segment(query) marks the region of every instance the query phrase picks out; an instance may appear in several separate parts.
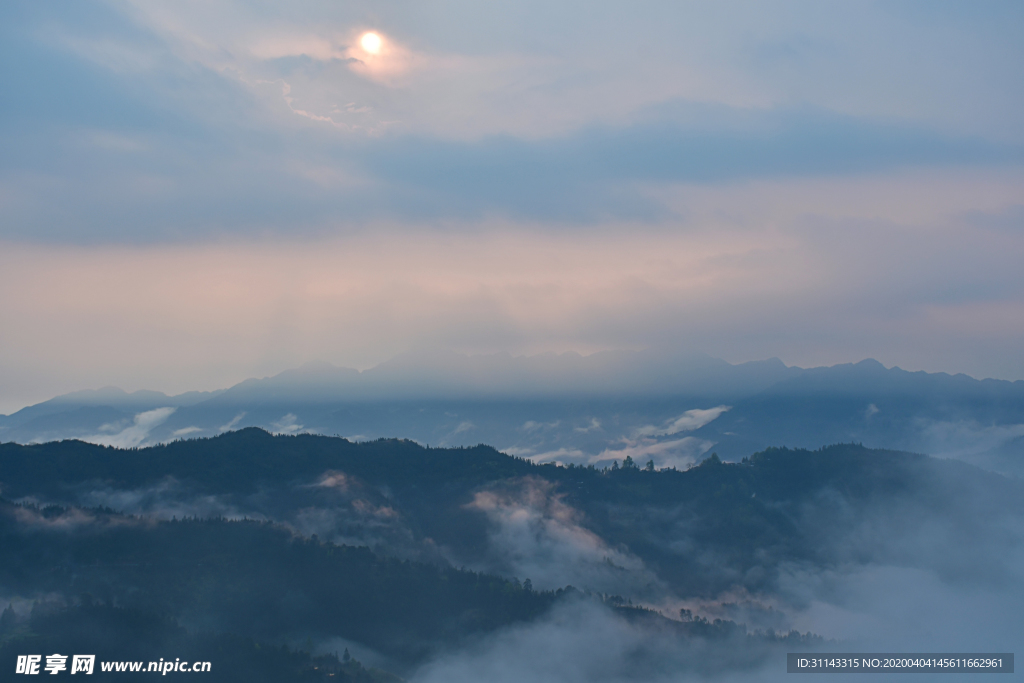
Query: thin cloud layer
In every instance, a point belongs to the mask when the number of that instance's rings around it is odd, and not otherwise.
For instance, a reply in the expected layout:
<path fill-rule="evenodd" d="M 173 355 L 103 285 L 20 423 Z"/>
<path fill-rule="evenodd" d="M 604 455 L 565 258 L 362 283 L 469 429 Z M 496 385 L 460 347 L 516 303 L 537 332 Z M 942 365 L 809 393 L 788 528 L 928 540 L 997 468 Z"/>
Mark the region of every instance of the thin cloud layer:
<path fill-rule="evenodd" d="M 1019 168 L 1024 158 L 1019 98 L 1009 86 L 1021 47 L 1003 32 L 1021 19 L 1013 6 L 1002 7 L 1006 26 L 934 13 L 935 30 L 922 30 L 913 12 L 834 9 L 848 26 L 879 34 L 868 52 L 819 12 L 773 12 L 742 2 L 729 12 L 683 5 L 650 10 L 587 7 L 585 30 L 563 31 L 559 23 L 577 25 L 578 16 L 507 26 L 504 14 L 549 13 L 540 7 L 470 12 L 426 4 L 417 10 L 304 3 L 286 18 L 256 8 L 217 2 L 204 6 L 150 3 L 115 6 L 81 3 L 65 14 L 38 4 L 5 9 L 3 42 L 10 62 L 28 66 L 5 73 L 5 91 L 18 94 L 18 107 L 5 107 L 0 122 L 4 153 L 0 169 L 5 215 L 0 238 L 83 243 L 192 241 L 217 236 L 338 232 L 380 221 L 483 221 L 493 216 L 587 226 L 618 219 L 665 223 L 686 217 L 660 193 L 665 184 L 720 184 L 744 180 L 869 175 L 910 168 Z M 909 31 L 914 50 L 934 59 L 911 61 L 896 34 Z M 370 31 L 381 38 L 376 54 L 366 51 L 360 40 Z M 916 83 L 918 91 L 885 84 L 897 73 Z M 818 72 L 824 62 L 848 71 L 846 80 Z M 985 82 L 950 75 L 971 71 L 990 74 Z M 644 36 L 641 51 L 625 35 Z M 953 42 L 939 28 L 960 30 Z M 441 30 L 447 21 L 462 31 Z"/>
<path fill-rule="evenodd" d="M 467 508 L 484 514 L 490 525 L 487 555 L 481 566 L 483 570 L 528 579 L 539 590 L 553 590 L 569 585 L 600 592 L 612 592 L 630 587 L 633 594 L 653 594 L 663 589 L 657 577 L 646 569 L 639 557 L 608 546 L 604 540 L 583 526 L 583 515 L 563 501 L 564 495 L 557 492 L 550 482 L 537 479 L 523 479 L 507 490 L 486 490 L 477 493 Z"/>
<path fill-rule="evenodd" d="M 297 2 L 287 10 L 215 0 L 207 3 L 7 3 L 0 12 L 0 83 L 0 292 L 0 318 L 17 322 L 0 328 L 0 412 L 89 385 L 174 390 L 221 387 L 317 359 L 364 368 L 420 345 L 523 352 L 679 346 L 734 360 L 777 357 L 804 366 L 876 357 L 888 365 L 1019 378 L 1024 291 L 1019 268 L 1024 197 L 1024 95 L 1018 86 L 1024 16 L 1018 2 L 998 2 L 979 7 L 909 3 L 840 5 L 800 2 L 657 3 L 636 7 L 604 2 L 524 3 L 499 5 Z"/>
<path fill-rule="evenodd" d="M 636 429 L 636 435 L 642 437 L 670 436 L 682 432 L 695 430 L 709 423 L 717 418 L 723 413 L 730 410 L 730 406 L 721 405 L 713 408 L 705 409 L 692 409 L 685 412 L 677 418 L 668 420 L 663 426 L 647 425 Z"/>
<path fill-rule="evenodd" d="M 142 445 L 147 445 L 147 440 L 152 429 L 162 424 L 175 412 L 176 408 L 172 407 L 164 407 L 136 414 L 131 424 L 123 427 L 118 424 L 103 425 L 100 429 L 110 433 L 100 433 L 82 438 L 83 441 L 108 446 L 112 446 L 120 448 L 132 448 Z"/>
<path fill-rule="evenodd" d="M 986 206 L 988 217 L 1013 199 L 1013 186 L 982 182 L 957 187 L 951 177 L 931 186 L 950 190 L 938 205 L 927 204 L 927 182 L 892 178 L 905 197 L 880 183 L 817 183 L 812 215 L 798 202 L 799 184 L 752 186 L 727 193 L 718 187 L 683 196 L 700 222 L 692 228 L 607 230 L 583 240 L 572 230 L 548 232 L 505 224 L 483 234 L 427 229 L 412 235 L 399 227 L 349 239 L 134 248 L 4 245 L 0 257 L 0 315 L 19 323 L 0 330 L 5 413 L 81 387 L 111 385 L 176 393 L 196 389 L 217 389 L 318 359 L 349 367 L 370 367 L 417 346 L 447 346 L 471 352 L 506 350 L 516 353 L 672 346 L 705 350 L 734 362 L 774 356 L 804 367 L 875 357 L 888 366 L 1017 379 L 1024 376 L 1018 351 L 1024 320 L 1024 289 L 1016 229 L 997 223 L 974 226 L 963 216 L 970 206 Z M 727 214 L 720 213 L 730 197 L 744 199 Z M 890 211 L 900 220 L 871 218 Z M 774 228 L 758 229 L 759 220 L 769 220 Z"/>

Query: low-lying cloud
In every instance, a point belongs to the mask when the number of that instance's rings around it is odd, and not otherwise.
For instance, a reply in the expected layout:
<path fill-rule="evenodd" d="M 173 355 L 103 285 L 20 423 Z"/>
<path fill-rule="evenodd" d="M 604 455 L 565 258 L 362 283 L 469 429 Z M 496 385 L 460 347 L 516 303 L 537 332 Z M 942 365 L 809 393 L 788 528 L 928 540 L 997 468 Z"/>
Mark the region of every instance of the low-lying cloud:
<path fill-rule="evenodd" d="M 716 407 L 707 409 L 692 409 L 685 412 L 677 418 L 668 420 L 662 426 L 646 425 L 635 429 L 635 437 L 648 437 L 671 436 L 682 432 L 696 430 L 711 422 L 730 409 L 730 406 L 721 405 Z"/>
<path fill-rule="evenodd" d="M 647 571 L 640 559 L 626 551 L 609 547 L 600 537 L 582 526 L 582 514 L 564 502 L 552 483 L 534 478 L 525 478 L 498 489 L 478 492 L 466 507 L 485 514 L 491 526 L 482 569 L 531 581 L 538 589 L 554 589 L 570 585 L 600 592 L 631 591 L 636 594 L 650 594 L 659 584 L 654 575 Z"/>
<path fill-rule="evenodd" d="M 1019 576 L 1014 582 L 998 586 L 952 581 L 941 577 L 930 569 L 888 565 L 871 564 L 860 566 L 790 568 L 780 577 L 779 594 L 792 628 L 811 631 L 842 642 L 845 650 L 905 652 L 1007 652 L 1020 651 L 1024 643 L 1024 595 Z"/>
<path fill-rule="evenodd" d="M 176 408 L 172 407 L 164 407 L 135 414 L 132 424 L 111 434 L 100 433 L 85 437 L 81 440 L 100 445 L 122 448 L 133 448 L 146 444 L 151 431 L 162 424 L 175 412 Z M 118 429 L 120 425 L 104 425 L 100 429 L 106 427 L 111 431 Z"/>
<path fill-rule="evenodd" d="M 247 414 L 245 411 L 242 411 L 237 414 L 228 422 L 218 428 L 218 431 L 223 432 L 229 431 L 235 428 Z"/>
<path fill-rule="evenodd" d="M 1024 424 L 1019 423 L 1001 424 L 990 422 L 982 422 L 976 419 L 964 419 L 953 421 L 931 420 L 918 420 L 921 449 L 935 456 L 960 460 L 1002 473 L 1015 475 L 1019 477 L 1024 476 Z"/>
<path fill-rule="evenodd" d="M 78 494 L 76 503 L 84 506 L 109 508 L 124 514 L 145 516 L 164 520 L 191 517 L 201 518 L 250 519 L 267 519 L 265 515 L 233 500 L 229 496 L 197 492 L 173 478 L 169 477 L 154 485 L 132 489 L 120 489 L 102 485 L 84 485 Z"/>
<path fill-rule="evenodd" d="M 566 600 L 556 605 L 549 615 L 532 623 L 510 627 L 456 651 L 447 653 L 422 668 L 411 677 L 412 683 L 522 683 L 614 683 L 632 681 L 651 683 L 711 680 L 769 680 L 774 672 L 785 671 L 785 646 L 748 641 L 743 633 L 718 641 L 686 638 L 656 625 L 631 622 L 595 601 L 581 598 Z"/>
<path fill-rule="evenodd" d="M 683 438 L 664 441 L 656 441 L 652 439 L 623 439 L 620 446 L 607 448 L 600 453 L 590 458 L 590 463 L 606 465 L 615 461 L 623 461 L 629 456 L 637 465 L 642 466 L 650 460 L 657 469 L 668 468 L 684 469 L 700 461 L 704 455 L 714 446 L 714 442 L 696 437 L 688 436 Z"/>
<path fill-rule="evenodd" d="M 297 433 L 303 430 L 304 426 L 298 423 L 298 417 L 293 413 L 288 413 L 272 423 L 271 428 L 272 433 L 277 434 L 292 434 Z"/>

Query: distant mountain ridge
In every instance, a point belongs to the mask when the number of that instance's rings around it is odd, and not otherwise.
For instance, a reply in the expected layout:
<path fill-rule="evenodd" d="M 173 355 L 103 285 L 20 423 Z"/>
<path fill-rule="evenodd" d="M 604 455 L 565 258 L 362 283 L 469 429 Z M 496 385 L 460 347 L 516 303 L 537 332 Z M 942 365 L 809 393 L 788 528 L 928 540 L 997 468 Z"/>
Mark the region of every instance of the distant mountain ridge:
<path fill-rule="evenodd" d="M 429 398 L 532 398 L 583 395 L 720 395 L 743 394 L 762 389 L 799 372 L 799 368 L 788 368 L 778 358 L 735 365 L 704 354 L 658 354 L 628 351 L 606 351 L 584 356 L 574 352 L 515 357 L 509 354 L 467 355 L 451 352 L 407 353 L 363 372 L 315 361 L 268 378 L 246 380 L 217 395 L 219 403 L 246 400 L 255 395 L 295 396 L 306 401 Z"/>
<path fill-rule="evenodd" d="M 770 446 L 815 448 L 829 443 L 859 441 L 876 448 L 894 448 L 959 458 L 1005 473 L 1024 475 L 1024 383 L 888 368 L 874 360 L 808 369 L 786 365 L 777 358 L 734 365 L 706 354 L 650 351 L 606 351 L 584 356 L 574 353 L 515 356 L 506 353 L 472 356 L 443 351 L 409 353 L 362 372 L 317 361 L 270 377 L 249 379 L 224 390 L 167 396 L 150 390 L 127 393 L 113 387 L 64 395 L 0 418 L 0 440 L 28 443 L 75 438 L 96 443 L 132 447 L 215 434 L 252 425 L 279 434 L 311 433 L 338 434 L 357 440 L 396 436 L 439 446 L 487 444 L 537 461 L 608 462 L 628 456 L 660 466 L 685 466 L 715 449 L 722 457 L 736 459 Z"/>

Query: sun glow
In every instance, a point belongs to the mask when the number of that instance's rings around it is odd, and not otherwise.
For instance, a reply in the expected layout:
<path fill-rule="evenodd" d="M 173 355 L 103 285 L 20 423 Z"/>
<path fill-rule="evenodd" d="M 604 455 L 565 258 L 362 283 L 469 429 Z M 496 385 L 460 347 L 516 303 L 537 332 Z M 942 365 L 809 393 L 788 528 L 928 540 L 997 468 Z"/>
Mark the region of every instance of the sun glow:
<path fill-rule="evenodd" d="M 364 78 L 391 86 L 406 82 L 401 79 L 415 66 L 416 56 L 400 43 L 382 32 L 360 30 L 349 37 L 349 47 L 345 52 L 349 69 Z"/>
<path fill-rule="evenodd" d="M 375 55 L 379 53 L 382 47 L 382 38 L 377 34 L 372 32 L 368 32 L 361 37 L 360 42 L 362 49 L 371 54 Z"/>

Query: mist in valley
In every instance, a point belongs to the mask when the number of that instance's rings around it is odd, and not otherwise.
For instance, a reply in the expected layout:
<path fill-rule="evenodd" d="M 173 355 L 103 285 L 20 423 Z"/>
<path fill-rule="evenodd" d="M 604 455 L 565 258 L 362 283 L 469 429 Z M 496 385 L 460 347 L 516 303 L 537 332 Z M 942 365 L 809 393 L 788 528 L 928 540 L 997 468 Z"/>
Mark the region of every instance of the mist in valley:
<path fill-rule="evenodd" d="M 327 653 L 340 641 L 358 657 L 413 681 L 458 680 L 761 680 L 784 676 L 786 651 L 1015 651 L 1024 630 L 1024 494 L 1020 480 L 953 460 L 847 445 L 812 451 L 770 449 L 732 464 L 713 456 L 687 467 L 656 467 L 629 461 L 569 466 L 510 457 L 491 449 L 428 449 L 408 441 L 353 442 L 313 436 L 274 436 L 250 429 L 210 439 L 119 452 L 73 443 L 5 447 L 4 497 L 13 503 L 8 532 L 21 539 L 89 538 L 129 527 L 144 535 L 155 525 L 216 518 L 219 524 L 263 524 L 282 533 L 280 543 L 314 543 L 322 547 L 365 546 L 377 555 L 429 567 L 450 568 L 503 578 L 516 593 L 541 600 L 520 615 L 435 641 L 424 631 L 394 651 L 394 639 L 361 640 L 358 626 L 311 616 L 312 628 L 244 624 L 229 600 L 218 608 L 197 603 L 176 617 L 189 629 L 242 629 L 243 635 Z M 82 449 L 78 458 L 116 458 L 106 474 L 77 480 L 72 472 L 46 483 L 31 474 L 68 448 Z M 33 603 L 77 605 L 75 589 L 22 583 L 4 594 L 24 622 Z M 709 413 L 688 412 L 669 420 L 648 420 L 655 430 L 668 432 L 706 422 Z M 273 609 L 319 614 L 307 591 L 299 590 Z M 252 469 L 232 472 L 232 453 L 251 453 Z M 192 460 L 222 473 L 212 479 L 189 474 Z M 147 463 L 131 477 L 119 475 L 120 462 Z M 107 598 L 114 606 L 135 604 L 115 590 Z M 425 479 L 415 472 L 427 465 L 433 474 Z"/>

